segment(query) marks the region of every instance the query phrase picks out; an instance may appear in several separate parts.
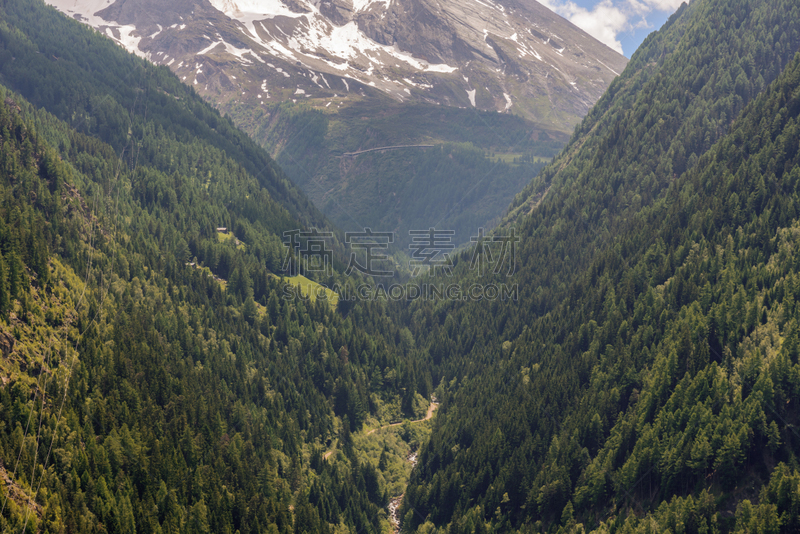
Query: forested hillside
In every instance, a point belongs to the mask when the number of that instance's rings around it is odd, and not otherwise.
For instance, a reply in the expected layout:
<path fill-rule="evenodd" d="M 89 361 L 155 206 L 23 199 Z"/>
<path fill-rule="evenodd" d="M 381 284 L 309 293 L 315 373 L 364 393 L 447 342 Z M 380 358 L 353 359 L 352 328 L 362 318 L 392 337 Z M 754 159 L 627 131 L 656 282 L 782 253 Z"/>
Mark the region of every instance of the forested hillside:
<path fill-rule="evenodd" d="M 130 135 L 143 140 L 142 130 L 145 120 L 165 135 L 183 142 L 194 141 L 214 146 L 228 153 L 278 202 L 296 218 L 322 226 L 320 215 L 263 150 L 201 99 L 192 89 L 182 84 L 167 68 L 155 66 L 128 53 L 97 32 L 72 24 L 65 24 L 63 15 L 39 2 L 3 1 L 2 50 L 0 54 L 0 75 L 6 84 L 23 94 L 33 105 L 45 108 L 80 132 L 101 137 L 119 153 Z M 133 102 L 142 107 L 132 118 L 131 133 L 126 129 Z"/>
<path fill-rule="evenodd" d="M 429 443 L 422 446 L 400 510 L 406 532 L 791 532 L 799 529 L 800 334 L 797 305 L 800 289 L 800 9 L 791 0 L 695 0 L 646 41 L 557 158 L 516 197 L 505 223 L 487 238 L 519 235 L 514 272 L 475 269 L 475 249 L 460 253 L 452 277 L 416 278 L 415 282 L 518 285 L 518 299 L 389 302 L 283 298 L 297 279 L 279 278 L 285 260 L 282 232 L 315 226 L 332 232 L 335 270 L 326 275 L 303 272 L 318 282 L 353 286 L 359 279 L 344 278 L 340 236 L 263 151 L 165 70 L 129 55 L 98 34 L 32 0 L 0 0 L 0 527 L 5 532 L 196 532 L 365 533 L 391 530 L 385 507 L 405 482 L 396 455 L 424 434 L 405 423 L 397 437 L 362 431 L 424 414 L 432 392 L 440 402 Z M 415 169 L 450 186 L 449 160 L 479 172 L 487 162 L 475 147 L 453 144 L 431 150 Z M 325 143 L 318 115 L 299 113 L 295 131 L 311 128 L 297 154 Z M 520 178 L 512 160 L 506 179 Z"/>
<path fill-rule="evenodd" d="M 345 231 L 367 228 L 397 232 L 396 248 L 407 250 L 409 230 L 435 226 L 454 230 L 456 244 L 468 243 L 480 227 L 495 227 L 513 198 L 566 142 L 575 126 L 627 64 L 628 60 L 538 2 L 460 0 L 403 2 L 291 0 L 184 0 L 164 4 L 149 0 L 45 0 L 66 14 L 92 26 L 130 51 L 167 67 L 262 144 L 323 213 Z M 437 145 L 441 150 L 376 151 L 365 157 L 341 158 L 344 153 L 379 147 L 414 144 Z"/>
<path fill-rule="evenodd" d="M 429 444 L 424 448 L 402 506 L 406 532 L 532 531 L 585 528 L 606 531 L 795 531 L 798 502 L 796 395 L 800 377 L 796 354 L 797 196 L 800 96 L 800 12 L 793 2 L 699 0 L 682 9 L 634 55 L 628 68 L 585 120 L 566 149 L 519 198 L 509 219 L 521 235 L 516 274 L 510 279 L 468 273 L 469 253 L 462 256 L 462 282 L 517 282 L 520 288 L 519 302 L 443 303 L 434 310 L 420 302 L 397 312 L 418 339 L 427 339 L 442 406 Z"/>
<path fill-rule="evenodd" d="M 255 109 L 244 104 L 227 106 L 236 122 L 271 152 L 284 170 L 331 220 L 344 230 L 360 230 L 365 227 L 396 233 L 398 247 L 405 251 L 410 240 L 407 231 L 434 227 L 455 231 L 454 243 L 461 245 L 470 241 L 480 227 L 495 227 L 515 195 L 525 187 L 566 143 L 568 136 L 559 130 L 547 129 L 516 115 L 427 104 L 400 104 L 386 97 L 377 96 L 343 107 L 334 113 L 299 102 L 266 105 Z M 434 147 L 371 152 L 354 157 L 342 155 L 383 146 L 430 144 Z"/>
<path fill-rule="evenodd" d="M 280 273 L 285 256 L 282 232 L 327 223 L 282 173 L 268 155 L 169 73 L 126 53 L 94 31 L 60 15 L 37 0 L 0 2 L 0 223 L 0 529 L 4 532 L 377 532 L 386 529 L 387 484 L 382 469 L 355 453 L 351 436 L 367 417 L 412 417 L 431 389 L 428 376 L 418 371 L 398 340 L 405 339 L 376 304 L 358 303 L 345 318 L 324 300 L 287 299 Z M 343 452 L 327 462 L 322 455 L 328 448 Z"/>

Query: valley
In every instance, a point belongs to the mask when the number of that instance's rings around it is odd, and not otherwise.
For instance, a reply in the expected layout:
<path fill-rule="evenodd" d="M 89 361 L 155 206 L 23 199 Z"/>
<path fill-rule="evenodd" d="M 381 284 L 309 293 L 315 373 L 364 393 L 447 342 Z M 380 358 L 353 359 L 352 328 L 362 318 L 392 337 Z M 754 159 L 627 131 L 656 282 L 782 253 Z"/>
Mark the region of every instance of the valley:
<path fill-rule="evenodd" d="M 51 4 L 67 15 L 88 24 L 137 55 L 167 67 L 260 143 L 328 218 L 343 230 L 395 232 L 395 253 L 407 252 L 409 231 L 434 225 L 455 231 L 457 245 L 466 244 L 479 228 L 495 226 L 513 198 L 566 142 L 574 127 L 628 60 L 535 2 L 484 2 L 468 0 L 449 2 L 311 2 L 306 0 L 269 2 L 184 0 L 166 7 L 150 0 L 50 0 Z M 439 150 L 433 154 L 410 152 L 401 155 L 371 150 L 384 145 L 432 144 Z M 364 161 L 345 163 L 337 156 L 364 151 L 372 155 Z M 489 153 L 522 153 L 520 159 L 491 160 L 483 157 Z"/>
<path fill-rule="evenodd" d="M 514 1 L 310 2 L 56 0 L 59 11 L 39 0 L 0 1 L 0 532 L 41 533 L 502 534 L 605 532 L 793 532 L 800 529 L 800 407 L 800 7 L 793 0 L 695 0 L 683 5 L 622 64 L 587 38 L 538 4 Z M 436 284 L 481 289 L 481 299 L 450 294 L 377 299 L 380 277 L 349 268 L 365 251 L 388 252 L 398 271 L 391 284 Z M 411 274 L 410 229 L 452 228 L 449 267 Z M 347 234 L 371 225 L 397 236 L 395 249 L 354 247 Z M 526 98 L 536 91 L 548 94 L 546 107 Z M 487 290 L 514 286 L 513 299 Z M 415 260 L 433 259 L 429 250 L 417 247 Z"/>

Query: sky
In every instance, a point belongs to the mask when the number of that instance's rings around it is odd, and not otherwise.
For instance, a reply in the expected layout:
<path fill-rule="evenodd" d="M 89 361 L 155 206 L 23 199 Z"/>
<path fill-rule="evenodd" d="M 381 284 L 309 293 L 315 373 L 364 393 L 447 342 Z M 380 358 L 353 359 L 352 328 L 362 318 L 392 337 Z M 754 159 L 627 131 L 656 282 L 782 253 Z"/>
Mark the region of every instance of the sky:
<path fill-rule="evenodd" d="M 630 57 L 649 33 L 660 28 L 684 0 L 537 0 L 542 4 L 554 11 L 613 49 Z"/>

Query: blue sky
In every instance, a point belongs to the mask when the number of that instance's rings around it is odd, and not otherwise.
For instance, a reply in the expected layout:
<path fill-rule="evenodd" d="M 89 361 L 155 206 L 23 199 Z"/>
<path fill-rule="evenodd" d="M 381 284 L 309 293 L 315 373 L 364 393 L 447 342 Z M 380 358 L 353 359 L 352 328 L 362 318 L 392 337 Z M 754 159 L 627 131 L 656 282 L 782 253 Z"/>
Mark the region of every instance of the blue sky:
<path fill-rule="evenodd" d="M 648 34 L 660 28 L 668 18 L 681 4 L 684 0 L 538 0 L 538 1 L 607 45 L 628 57 L 634 52 Z"/>

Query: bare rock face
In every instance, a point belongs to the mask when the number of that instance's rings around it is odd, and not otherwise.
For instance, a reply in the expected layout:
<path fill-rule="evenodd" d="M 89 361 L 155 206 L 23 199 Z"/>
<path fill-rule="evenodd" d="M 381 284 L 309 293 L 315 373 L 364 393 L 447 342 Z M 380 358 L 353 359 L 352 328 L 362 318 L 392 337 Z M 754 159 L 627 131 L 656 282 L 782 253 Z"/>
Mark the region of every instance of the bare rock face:
<path fill-rule="evenodd" d="M 331 22 L 337 26 L 343 26 L 352 20 L 354 12 L 353 11 L 353 2 L 349 0 L 323 0 L 319 2 L 319 10 L 322 15 L 328 18 Z"/>
<path fill-rule="evenodd" d="M 348 105 L 366 95 L 382 93 L 400 102 L 416 102 L 514 113 L 550 129 L 569 133 L 627 62 L 625 58 L 533 0 L 276 0 L 176 0 L 166 3 L 161 0 L 46 0 L 68 15 L 91 25 L 133 52 L 172 69 L 185 82 L 216 104 L 260 106 L 269 101 L 301 100 L 324 107 Z"/>
<path fill-rule="evenodd" d="M 16 338 L 8 332 L 0 331 L 0 351 L 4 358 L 8 358 L 13 351 L 16 343 Z"/>
<path fill-rule="evenodd" d="M 468 58 L 457 52 L 462 44 L 457 33 L 446 20 L 439 18 L 430 10 L 430 6 L 422 0 L 410 0 L 402 3 L 393 3 L 387 12 L 377 12 L 370 13 L 372 19 L 377 19 L 373 27 L 376 34 L 381 33 L 391 35 L 390 39 L 385 39 L 387 45 L 396 45 L 403 51 L 434 64 L 441 63 L 453 64 Z M 366 29 L 362 24 L 362 19 L 359 19 L 359 27 L 368 35 Z"/>

